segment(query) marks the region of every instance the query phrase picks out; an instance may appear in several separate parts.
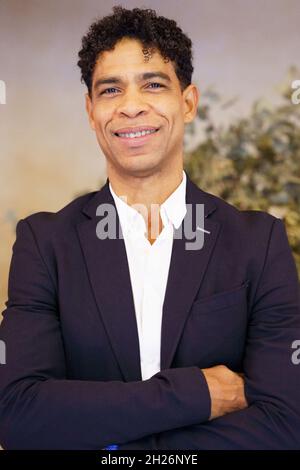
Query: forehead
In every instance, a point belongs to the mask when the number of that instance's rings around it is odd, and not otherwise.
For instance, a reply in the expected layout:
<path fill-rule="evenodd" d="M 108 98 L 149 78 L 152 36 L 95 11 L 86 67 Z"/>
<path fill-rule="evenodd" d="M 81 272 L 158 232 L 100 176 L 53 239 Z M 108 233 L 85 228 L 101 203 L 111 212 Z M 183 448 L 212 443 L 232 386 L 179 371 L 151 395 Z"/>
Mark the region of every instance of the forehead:
<path fill-rule="evenodd" d="M 158 50 L 151 52 L 151 57 L 146 62 L 143 52 L 143 46 L 138 40 L 129 38 L 122 38 L 115 46 L 112 50 L 102 52 L 96 62 L 94 73 L 94 79 L 95 79 L 104 74 L 125 75 L 129 77 L 136 74 L 139 71 L 146 71 L 159 70 L 168 74 L 172 80 L 177 81 L 177 78 L 174 67 L 170 59 L 167 63 L 166 63 Z"/>

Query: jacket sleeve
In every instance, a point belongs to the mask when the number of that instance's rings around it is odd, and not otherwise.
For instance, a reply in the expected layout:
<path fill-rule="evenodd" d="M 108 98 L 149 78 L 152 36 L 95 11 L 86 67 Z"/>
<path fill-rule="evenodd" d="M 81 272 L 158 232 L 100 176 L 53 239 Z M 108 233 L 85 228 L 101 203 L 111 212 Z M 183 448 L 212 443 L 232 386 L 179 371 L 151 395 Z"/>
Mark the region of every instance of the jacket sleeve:
<path fill-rule="evenodd" d="M 0 443 L 6 449 L 100 449 L 112 443 L 123 443 L 168 430 L 206 421 L 210 414 L 210 398 L 206 380 L 198 367 L 187 367 L 160 371 L 148 380 L 131 382 L 68 380 L 67 371 L 57 297 L 54 282 L 50 275 L 29 221 L 25 219 L 18 222 L 9 275 L 8 298 L 0 327 L 0 339 L 6 344 L 6 364 L 0 364 Z"/>
<path fill-rule="evenodd" d="M 283 223 L 280 219 L 274 219 L 267 253 L 251 312 L 244 358 L 245 392 L 249 407 L 244 409 L 207 422 L 159 433 L 149 441 L 141 440 L 120 446 L 121 449 L 142 448 L 146 446 L 153 446 L 157 449 L 242 450 L 271 450 L 300 449 L 300 364 L 293 359 L 293 343 L 300 340 L 300 307 L 298 275 Z"/>

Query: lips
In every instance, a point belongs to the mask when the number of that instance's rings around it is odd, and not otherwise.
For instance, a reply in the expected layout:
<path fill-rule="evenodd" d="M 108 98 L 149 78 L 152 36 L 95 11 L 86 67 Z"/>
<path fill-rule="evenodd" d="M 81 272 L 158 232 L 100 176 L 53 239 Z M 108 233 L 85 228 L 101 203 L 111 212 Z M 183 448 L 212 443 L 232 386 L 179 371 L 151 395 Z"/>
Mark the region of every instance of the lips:
<path fill-rule="evenodd" d="M 113 133 L 118 136 L 118 134 L 123 133 L 135 133 L 149 130 L 153 130 L 157 131 L 159 129 L 158 127 L 150 126 L 137 126 L 139 127 L 134 127 L 122 128 L 118 129 L 115 131 Z"/>
<path fill-rule="evenodd" d="M 157 134 L 158 134 L 159 128 L 156 131 L 151 133 L 135 137 L 130 137 L 114 135 L 117 137 L 117 141 L 122 145 L 128 148 L 133 148 L 142 146 L 146 144 L 156 138 Z"/>

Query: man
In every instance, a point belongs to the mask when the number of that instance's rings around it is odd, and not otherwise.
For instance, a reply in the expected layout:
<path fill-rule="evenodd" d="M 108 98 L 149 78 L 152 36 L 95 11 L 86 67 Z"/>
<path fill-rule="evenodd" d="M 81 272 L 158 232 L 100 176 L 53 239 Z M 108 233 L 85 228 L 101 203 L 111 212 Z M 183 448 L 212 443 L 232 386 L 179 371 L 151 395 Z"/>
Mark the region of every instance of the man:
<path fill-rule="evenodd" d="M 19 220 L 10 271 L 8 299 L 0 334 L 7 347 L 7 364 L 1 366 L 0 393 L 0 441 L 5 449 L 100 449 L 115 443 L 122 449 L 283 449 L 300 448 L 300 428 L 299 371 L 291 359 L 293 341 L 300 337 L 299 287 L 296 269 L 282 221 L 264 212 L 240 211 L 219 198 L 198 189 L 183 170 L 183 146 L 184 126 L 195 118 L 199 97 L 197 87 L 191 83 L 191 42 L 174 21 L 156 15 L 153 10 L 127 10 L 117 6 L 112 14 L 94 23 L 83 40 L 79 63 L 87 87 L 86 106 L 90 123 L 106 158 L 108 179 L 101 189 L 78 198 L 56 213 L 41 212 Z M 195 234 L 193 247 L 189 233 Z"/>

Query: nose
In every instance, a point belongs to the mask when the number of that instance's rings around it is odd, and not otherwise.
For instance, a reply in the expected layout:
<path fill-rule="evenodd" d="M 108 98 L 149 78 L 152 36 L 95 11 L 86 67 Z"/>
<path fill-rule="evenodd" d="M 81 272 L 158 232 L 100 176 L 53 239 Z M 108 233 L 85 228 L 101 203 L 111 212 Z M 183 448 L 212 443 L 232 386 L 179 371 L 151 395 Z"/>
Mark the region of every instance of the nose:
<path fill-rule="evenodd" d="M 128 89 L 123 95 L 120 100 L 118 108 L 118 112 L 123 115 L 130 117 L 134 117 L 140 114 L 148 111 L 149 106 L 146 102 L 141 93 L 135 89 L 130 90 Z"/>

